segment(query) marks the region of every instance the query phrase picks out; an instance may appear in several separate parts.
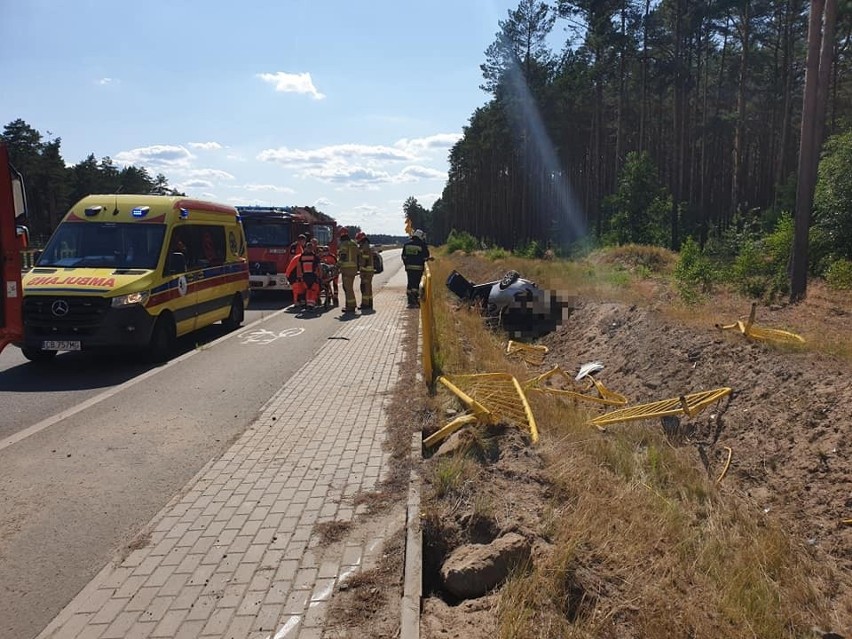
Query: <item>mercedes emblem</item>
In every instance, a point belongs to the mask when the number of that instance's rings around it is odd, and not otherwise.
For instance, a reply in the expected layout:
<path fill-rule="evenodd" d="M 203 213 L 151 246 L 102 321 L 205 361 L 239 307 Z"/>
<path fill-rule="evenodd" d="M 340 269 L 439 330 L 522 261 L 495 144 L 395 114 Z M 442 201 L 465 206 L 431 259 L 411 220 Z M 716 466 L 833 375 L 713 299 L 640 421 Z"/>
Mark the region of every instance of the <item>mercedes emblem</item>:
<path fill-rule="evenodd" d="M 68 302 L 62 299 L 58 299 L 52 303 L 51 308 L 52 314 L 56 317 L 63 317 L 67 315 L 69 311 L 69 306 Z"/>

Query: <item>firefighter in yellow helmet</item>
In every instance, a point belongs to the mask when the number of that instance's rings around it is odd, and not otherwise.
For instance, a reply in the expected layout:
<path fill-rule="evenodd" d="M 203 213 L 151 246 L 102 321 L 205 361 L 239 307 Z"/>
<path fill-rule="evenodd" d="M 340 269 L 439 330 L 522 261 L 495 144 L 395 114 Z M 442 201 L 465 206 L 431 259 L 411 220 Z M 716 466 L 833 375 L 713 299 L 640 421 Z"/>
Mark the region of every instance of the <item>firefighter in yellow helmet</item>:
<path fill-rule="evenodd" d="M 374 275 L 373 252 L 368 238 L 364 232 L 361 231 L 356 234 L 356 242 L 358 246 L 358 268 L 360 277 L 361 304 L 359 307 L 360 311 L 373 309 L 373 301 L 372 280 Z"/>
<path fill-rule="evenodd" d="M 345 299 L 344 307 L 342 311 L 345 314 L 355 313 L 356 309 L 356 300 L 354 288 L 354 280 L 358 272 L 358 255 L 359 249 L 355 242 L 350 239 L 349 233 L 347 227 L 341 227 L 339 231 L 339 238 L 337 254 L 338 261 L 338 265 L 341 276 Z"/>

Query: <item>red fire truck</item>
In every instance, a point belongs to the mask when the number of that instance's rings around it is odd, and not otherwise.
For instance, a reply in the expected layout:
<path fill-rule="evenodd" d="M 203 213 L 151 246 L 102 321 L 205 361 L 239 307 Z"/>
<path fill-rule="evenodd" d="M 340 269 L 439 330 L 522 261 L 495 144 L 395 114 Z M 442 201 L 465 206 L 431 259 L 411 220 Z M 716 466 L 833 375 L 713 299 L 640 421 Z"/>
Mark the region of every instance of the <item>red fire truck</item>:
<path fill-rule="evenodd" d="M 21 250 L 27 248 L 28 236 L 26 228 L 15 221 L 26 212 L 26 207 L 23 180 L 10 164 L 6 146 L 0 142 L 0 273 L 2 273 L 2 289 L 0 289 L 0 352 L 8 344 L 21 341 L 23 337 L 21 273 L 22 268 Z"/>
<path fill-rule="evenodd" d="M 237 206 L 246 234 L 250 272 L 250 287 L 256 291 L 291 291 L 291 286 L 284 273 L 293 255 L 293 249 L 300 234 L 317 239 L 319 246 L 327 245 L 336 255 L 337 247 L 337 225 L 334 219 L 312 207 L 283 207 Z"/>

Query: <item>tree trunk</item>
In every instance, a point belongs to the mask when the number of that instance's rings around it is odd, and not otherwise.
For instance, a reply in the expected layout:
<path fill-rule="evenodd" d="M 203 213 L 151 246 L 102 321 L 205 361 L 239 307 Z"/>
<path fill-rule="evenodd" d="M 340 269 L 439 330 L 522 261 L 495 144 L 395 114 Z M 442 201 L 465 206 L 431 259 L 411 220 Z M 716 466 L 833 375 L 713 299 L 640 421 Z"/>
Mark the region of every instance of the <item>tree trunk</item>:
<path fill-rule="evenodd" d="M 733 155 L 733 162 L 731 196 L 731 216 L 735 215 L 740 206 L 740 202 L 743 191 L 743 185 L 745 173 L 744 166 L 744 156 L 746 144 L 746 87 L 748 70 L 750 39 L 750 25 L 749 0 L 744 0 L 742 10 L 741 35 L 742 49 L 741 53 L 737 103 L 737 116 Z"/>
<path fill-rule="evenodd" d="M 818 158 L 817 134 L 821 130 L 817 123 L 820 118 L 818 111 L 820 95 L 821 49 L 825 46 L 832 51 L 832 42 L 823 43 L 823 14 L 834 13 L 834 8 L 826 12 L 826 4 L 835 6 L 835 0 L 812 0 L 809 19 L 808 40 L 805 85 L 803 102 L 794 234 L 791 258 L 790 277 L 791 290 L 790 301 L 794 303 L 802 301 L 806 297 L 808 258 L 808 240 Z"/>

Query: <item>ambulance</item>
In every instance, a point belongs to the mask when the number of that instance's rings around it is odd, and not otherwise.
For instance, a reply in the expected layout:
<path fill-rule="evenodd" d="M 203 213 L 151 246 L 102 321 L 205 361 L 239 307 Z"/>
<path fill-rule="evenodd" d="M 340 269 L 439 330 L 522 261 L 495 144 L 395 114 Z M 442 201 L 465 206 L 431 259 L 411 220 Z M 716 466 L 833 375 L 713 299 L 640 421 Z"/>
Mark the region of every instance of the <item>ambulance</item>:
<path fill-rule="evenodd" d="M 140 350 L 150 362 L 163 362 L 174 351 L 176 338 L 219 321 L 231 330 L 242 324 L 249 297 L 249 277 L 245 236 L 239 216 L 235 208 L 177 196 L 143 195 L 89 195 L 71 208 L 51 237 L 33 268 L 22 278 L 24 339 L 19 345 L 25 357 L 36 362 L 51 360 L 58 352 L 127 347 Z"/>

